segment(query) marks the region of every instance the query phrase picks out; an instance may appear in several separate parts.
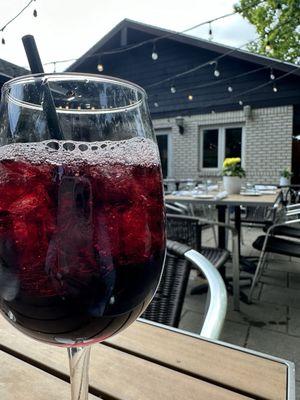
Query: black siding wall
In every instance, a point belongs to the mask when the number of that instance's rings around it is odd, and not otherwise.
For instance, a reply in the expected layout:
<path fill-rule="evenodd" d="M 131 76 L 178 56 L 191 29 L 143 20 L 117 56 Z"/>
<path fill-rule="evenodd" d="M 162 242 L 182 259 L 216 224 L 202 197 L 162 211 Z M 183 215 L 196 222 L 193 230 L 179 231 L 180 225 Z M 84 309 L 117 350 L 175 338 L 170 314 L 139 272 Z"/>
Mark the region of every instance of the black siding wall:
<path fill-rule="evenodd" d="M 218 56 L 217 53 L 167 39 L 158 40 L 156 47 L 159 57 L 157 61 L 153 61 L 151 57 L 152 49 L 152 44 L 150 43 L 126 52 L 110 55 L 105 55 L 101 58 L 105 68 L 103 73 L 132 81 L 144 87 L 148 93 L 150 110 L 153 118 L 168 117 L 181 114 L 185 115 L 205 113 L 212 111 L 224 111 L 240 109 L 239 100 L 254 107 L 263 107 L 296 104 L 300 104 L 300 77 L 290 75 L 275 83 L 279 91 L 274 94 L 272 83 L 249 94 L 241 95 L 239 94 L 270 81 L 270 69 L 267 68 L 244 77 L 234 79 L 234 76 L 260 68 L 260 65 L 237 59 L 231 56 L 226 56 L 219 61 L 218 66 L 220 73 L 220 78 L 213 77 L 214 66 L 209 65 L 194 72 L 151 88 L 150 85 L 176 74 L 181 73 Z M 128 43 L 141 42 L 154 36 L 128 28 Z M 98 58 L 89 57 L 76 71 L 98 73 L 96 68 Z M 112 38 L 101 51 L 120 47 L 120 33 Z M 196 86 L 209 84 L 220 80 L 220 83 L 210 86 L 199 88 L 193 88 Z M 170 87 L 173 82 L 177 90 L 175 94 L 170 93 Z M 274 70 L 275 77 L 281 76 L 285 73 Z M 234 91 L 230 94 L 227 90 L 229 83 Z M 187 97 L 190 92 L 193 96 L 193 101 L 189 101 Z M 223 79 L 232 79 L 222 84 Z M 156 101 L 160 107 L 153 106 Z"/>

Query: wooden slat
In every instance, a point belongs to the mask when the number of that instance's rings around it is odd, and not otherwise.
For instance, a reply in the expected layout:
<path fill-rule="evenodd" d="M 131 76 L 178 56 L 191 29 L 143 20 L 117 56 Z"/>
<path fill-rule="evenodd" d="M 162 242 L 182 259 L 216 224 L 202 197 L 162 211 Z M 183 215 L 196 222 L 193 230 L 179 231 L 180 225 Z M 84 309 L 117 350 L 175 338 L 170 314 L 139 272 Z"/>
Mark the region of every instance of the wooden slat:
<path fill-rule="evenodd" d="M 184 335 L 176 334 L 170 331 L 139 322 L 136 322 L 125 331 L 106 341 L 116 347 L 155 361 L 163 365 L 175 366 L 179 370 L 201 378 L 209 379 L 224 386 L 235 388 L 244 393 L 272 400 L 281 400 L 286 399 L 287 373 L 287 366 L 281 363 L 206 341 Z"/>
<path fill-rule="evenodd" d="M 70 385 L 62 380 L 59 379 L 12 356 L 0 350 L 0 399 L 5 400 L 70 400 Z M 90 396 L 89 400 L 96 400 L 96 397 Z"/>
<path fill-rule="evenodd" d="M 107 395 L 115 399 L 124 400 L 181 400 L 185 398 L 192 400 L 248 400 L 250 398 L 220 387 L 175 371 L 143 359 L 103 345 L 95 345 L 92 350 L 92 354 L 90 370 L 90 379 L 91 387 L 103 394 L 104 400 Z M 0 343 L 4 349 L 15 352 L 16 356 L 29 359 L 33 362 L 64 374 L 68 374 L 66 350 L 34 341 L 19 332 L 0 317 Z M 43 400 L 49 399 L 43 396 Z"/>

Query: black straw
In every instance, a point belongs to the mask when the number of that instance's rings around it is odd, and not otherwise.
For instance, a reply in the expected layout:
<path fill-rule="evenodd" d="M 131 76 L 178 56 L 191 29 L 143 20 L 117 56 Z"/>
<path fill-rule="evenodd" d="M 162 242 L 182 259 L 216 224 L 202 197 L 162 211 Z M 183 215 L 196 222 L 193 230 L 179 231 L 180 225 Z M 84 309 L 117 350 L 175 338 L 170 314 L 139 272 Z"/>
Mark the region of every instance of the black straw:
<path fill-rule="evenodd" d="M 42 86 L 44 93 L 43 110 L 45 114 L 50 135 L 52 139 L 61 140 L 63 139 L 63 135 L 58 119 L 54 102 L 49 85 L 46 81 Z M 40 73 L 44 73 L 43 65 L 42 64 L 36 44 L 34 37 L 31 35 L 22 36 L 22 40 L 26 54 L 27 56 L 31 71 L 33 74 Z"/>

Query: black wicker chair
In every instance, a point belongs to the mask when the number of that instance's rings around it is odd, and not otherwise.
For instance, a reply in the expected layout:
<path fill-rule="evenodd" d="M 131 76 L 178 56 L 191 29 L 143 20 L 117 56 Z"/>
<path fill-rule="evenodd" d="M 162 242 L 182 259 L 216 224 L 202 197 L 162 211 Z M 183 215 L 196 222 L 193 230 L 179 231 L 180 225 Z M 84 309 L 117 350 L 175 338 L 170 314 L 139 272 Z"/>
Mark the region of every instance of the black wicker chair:
<path fill-rule="evenodd" d="M 190 247 L 168 239 L 167 244 L 167 252 L 163 274 L 157 292 L 146 310 L 141 317 L 161 324 L 171 326 L 177 328 L 179 324 L 187 286 L 190 269 L 192 265 L 200 270 L 208 280 L 211 293 L 209 297 L 210 302 L 206 316 L 205 321 L 201 330 L 201 335 L 207 337 L 217 339 L 221 331 L 224 320 L 226 315 L 227 301 L 226 289 L 223 280 L 212 264 L 201 255 Z"/>
<path fill-rule="evenodd" d="M 230 252 L 226 249 L 212 247 L 202 246 L 201 241 L 201 234 L 204 227 L 215 225 L 216 226 L 221 226 L 232 232 L 232 255 L 233 265 L 235 273 L 233 286 L 235 310 L 239 310 L 239 267 L 238 244 L 238 239 L 236 230 L 231 226 L 213 221 L 208 221 L 197 217 L 183 216 L 171 214 L 167 214 L 167 238 L 170 240 L 174 240 L 185 244 L 198 251 L 214 265 L 220 272 L 225 281 L 228 281 L 225 276 L 225 264 L 231 257 Z M 207 285 L 201 285 L 192 289 L 191 294 L 197 294 L 202 293 L 207 289 Z"/>

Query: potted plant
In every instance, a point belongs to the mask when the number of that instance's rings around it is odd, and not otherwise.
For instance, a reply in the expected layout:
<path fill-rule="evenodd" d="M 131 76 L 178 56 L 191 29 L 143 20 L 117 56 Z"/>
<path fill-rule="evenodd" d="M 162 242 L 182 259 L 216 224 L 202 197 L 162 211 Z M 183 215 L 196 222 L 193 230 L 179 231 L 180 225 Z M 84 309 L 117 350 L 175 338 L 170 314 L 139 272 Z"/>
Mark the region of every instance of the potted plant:
<path fill-rule="evenodd" d="M 280 173 L 280 181 L 279 185 L 282 186 L 289 186 L 290 184 L 290 178 L 291 178 L 293 174 L 288 168 L 284 168 Z"/>
<path fill-rule="evenodd" d="M 226 158 L 223 163 L 223 167 L 222 171 L 224 187 L 225 191 L 229 194 L 236 194 L 240 193 L 241 188 L 242 180 L 246 175 L 245 171 L 241 165 L 241 159 L 238 157 L 234 158 Z"/>

